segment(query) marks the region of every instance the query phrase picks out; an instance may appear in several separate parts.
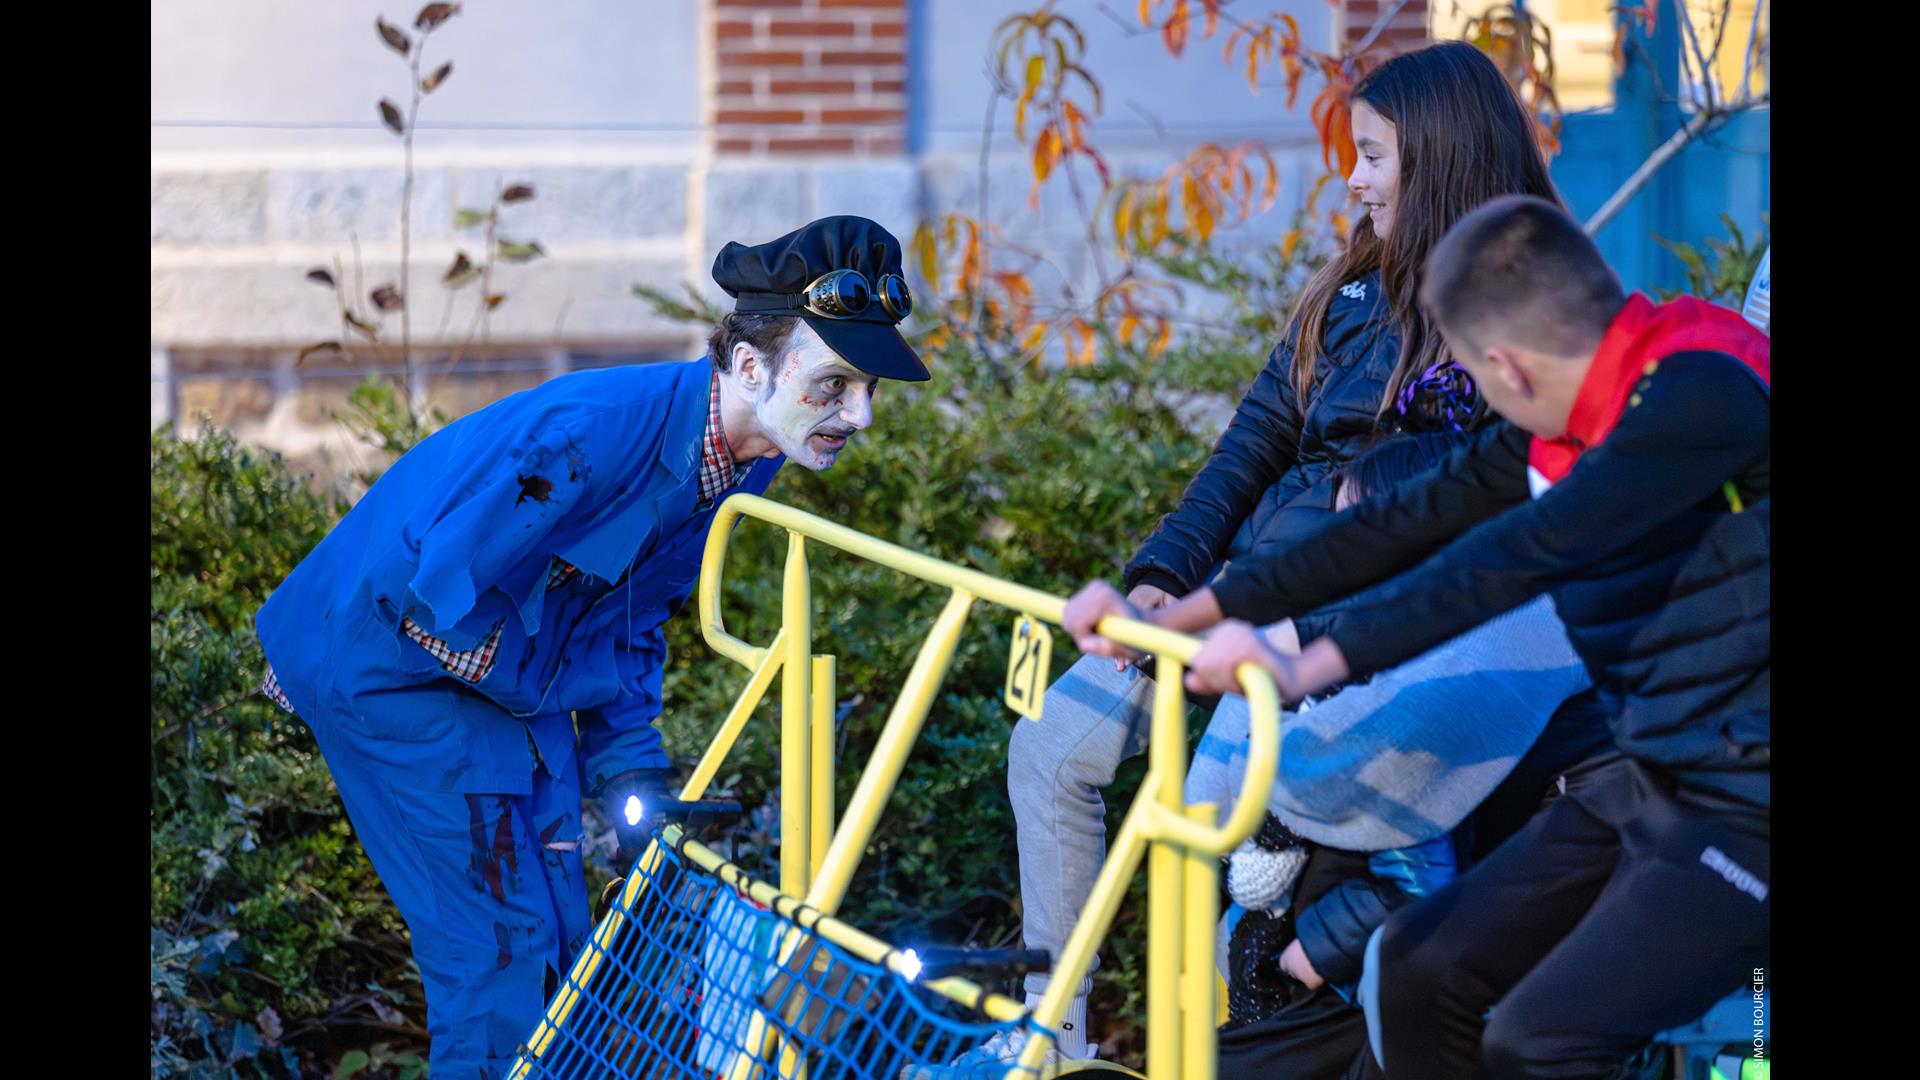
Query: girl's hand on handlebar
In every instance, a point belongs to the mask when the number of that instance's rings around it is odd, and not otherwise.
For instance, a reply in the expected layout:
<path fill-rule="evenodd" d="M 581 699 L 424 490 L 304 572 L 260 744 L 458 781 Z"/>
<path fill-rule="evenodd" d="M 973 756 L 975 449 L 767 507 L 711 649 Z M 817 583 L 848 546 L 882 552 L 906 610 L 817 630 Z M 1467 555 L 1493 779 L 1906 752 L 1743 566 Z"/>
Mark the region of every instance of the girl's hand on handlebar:
<path fill-rule="evenodd" d="M 1290 693 L 1292 674 L 1290 660 L 1273 649 L 1261 633 L 1250 624 L 1239 620 L 1226 620 L 1207 635 L 1189 666 L 1185 681 L 1188 690 L 1209 694 L 1244 693 L 1239 681 L 1238 670 L 1242 664 L 1253 663 L 1265 670 L 1273 677 L 1283 699 L 1299 696 Z"/>
<path fill-rule="evenodd" d="M 1142 613 L 1112 585 L 1103 581 L 1095 581 L 1084 587 L 1067 601 L 1061 625 L 1074 639 L 1076 647 L 1084 654 L 1105 656 L 1122 661 L 1130 661 L 1138 657 L 1135 651 L 1096 633 L 1095 628 L 1102 620 L 1113 616 L 1138 620 Z"/>

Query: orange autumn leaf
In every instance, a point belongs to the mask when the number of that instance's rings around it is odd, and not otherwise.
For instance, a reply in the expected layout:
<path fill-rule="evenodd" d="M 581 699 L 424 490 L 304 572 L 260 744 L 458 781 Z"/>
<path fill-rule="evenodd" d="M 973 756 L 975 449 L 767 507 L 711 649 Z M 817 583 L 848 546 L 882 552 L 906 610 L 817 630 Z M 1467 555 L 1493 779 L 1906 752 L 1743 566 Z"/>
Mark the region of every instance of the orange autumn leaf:
<path fill-rule="evenodd" d="M 923 280 L 930 291 L 938 291 L 937 252 L 932 227 L 923 221 L 916 228 L 910 246 Z"/>
<path fill-rule="evenodd" d="M 1352 140 L 1350 107 L 1344 90 L 1330 83 L 1315 100 L 1311 113 L 1323 150 L 1323 163 L 1343 176 L 1351 174 L 1358 154 Z"/>
<path fill-rule="evenodd" d="M 1289 110 L 1294 107 L 1298 92 L 1304 73 L 1304 66 L 1293 54 L 1287 54 L 1282 57 L 1283 69 L 1285 73 L 1287 92 L 1286 106 Z"/>
<path fill-rule="evenodd" d="M 1086 150 L 1082 128 L 1088 118 L 1072 100 L 1062 99 L 1061 104 L 1063 116 L 1067 126 L 1066 147 L 1070 150 Z"/>
<path fill-rule="evenodd" d="M 1094 331 L 1084 320 L 1075 319 L 1071 327 L 1079 341 L 1079 348 L 1070 353 L 1070 365 L 1075 366 L 1089 366 L 1093 364 L 1095 356 L 1095 338 Z"/>
<path fill-rule="evenodd" d="M 1163 39 L 1167 48 L 1176 58 L 1183 53 L 1188 34 L 1189 5 L 1187 0 L 1176 0 L 1173 12 L 1163 27 Z"/>
<path fill-rule="evenodd" d="M 978 285 L 981 268 L 981 246 L 978 232 L 969 221 L 969 237 L 964 250 L 960 275 L 956 283 L 957 290 L 964 293 L 972 292 Z"/>
<path fill-rule="evenodd" d="M 1326 184 L 1337 177 L 1335 173 L 1330 171 L 1322 173 L 1309 188 L 1306 202 L 1307 211 L 1311 213 Z"/>
<path fill-rule="evenodd" d="M 1133 227 L 1134 205 L 1138 195 L 1138 189 L 1129 183 L 1122 188 L 1115 201 L 1113 221 L 1113 233 L 1117 252 L 1124 254 L 1127 247 L 1127 240 Z"/>
<path fill-rule="evenodd" d="M 1030 352 L 1038 349 L 1045 337 L 1049 327 L 1047 322 L 1041 321 L 1033 324 L 1028 330 L 1021 340 L 1020 346 L 1021 352 Z"/>

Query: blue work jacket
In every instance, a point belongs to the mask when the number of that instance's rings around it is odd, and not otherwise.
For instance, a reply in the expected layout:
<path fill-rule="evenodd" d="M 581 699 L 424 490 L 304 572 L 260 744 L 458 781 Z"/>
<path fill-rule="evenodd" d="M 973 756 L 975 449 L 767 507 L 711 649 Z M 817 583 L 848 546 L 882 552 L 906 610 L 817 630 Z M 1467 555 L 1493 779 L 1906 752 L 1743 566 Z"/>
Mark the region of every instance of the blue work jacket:
<path fill-rule="evenodd" d="M 587 786 L 627 769 L 668 764 L 657 727 L 666 654 L 661 626 L 687 598 L 697 578 L 713 507 L 697 512 L 700 445 L 709 409 L 711 366 L 705 359 L 575 372 L 511 396 L 438 430 L 398 460 L 265 602 L 255 621 L 265 654 L 294 710 L 309 724 L 332 768 L 368 768 L 399 784 L 456 792 L 530 793 L 536 758 L 556 775 L 580 752 Z M 400 628 L 405 616 L 458 652 L 472 649 L 502 628 L 493 668 L 476 684 L 455 677 Z M 785 458 L 755 460 L 732 490 L 763 493 Z M 548 574 L 555 556 L 581 571 L 550 591 Z"/>

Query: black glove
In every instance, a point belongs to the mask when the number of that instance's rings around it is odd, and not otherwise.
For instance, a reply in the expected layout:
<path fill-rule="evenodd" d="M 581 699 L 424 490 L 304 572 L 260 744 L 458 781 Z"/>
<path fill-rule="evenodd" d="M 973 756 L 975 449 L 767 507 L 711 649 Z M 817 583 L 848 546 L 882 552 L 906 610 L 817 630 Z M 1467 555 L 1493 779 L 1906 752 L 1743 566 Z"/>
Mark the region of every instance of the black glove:
<path fill-rule="evenodd" d="M 588 794 L 605 818 L 613 827 L 619 842 L 619 859 L 625 861 L 637 856 L 644 849 L 654 824 L 652 808 L 672 799 L 676 795 L 673 769 L 661 767 L 626 770 L 604 780 Z"/>

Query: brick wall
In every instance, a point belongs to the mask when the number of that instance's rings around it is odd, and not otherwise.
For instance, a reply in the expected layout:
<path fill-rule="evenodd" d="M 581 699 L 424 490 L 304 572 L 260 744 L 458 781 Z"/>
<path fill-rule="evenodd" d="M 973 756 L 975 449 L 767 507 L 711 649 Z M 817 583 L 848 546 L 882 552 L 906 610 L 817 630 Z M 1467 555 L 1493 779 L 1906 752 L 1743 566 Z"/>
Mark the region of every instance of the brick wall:
<path fill-rule="evenodd" d="M 1424 46 L 1429 40 L 1429 5 L 1427 0 L 1410 0 L 1394 14 L 1392 21 L 1376 40 L 1376 47 L 1388 53 L 1397 54 Z M 1394 0 L 1341 0 L 1340 13 L 1343 39 L 1348 45 L 1355 44 L 1369 33 L 1383 14 L 1394 7 Z"/>
<path fill-rule="evenodd" d="M 842 154 L 867 157 L 905 154 L 906 105 L 907 0 L 711 0 L 709 9 L 714 22 L 714 92 L 710 99 L 714 146 L 719 153 L 763 155 Z"/>

